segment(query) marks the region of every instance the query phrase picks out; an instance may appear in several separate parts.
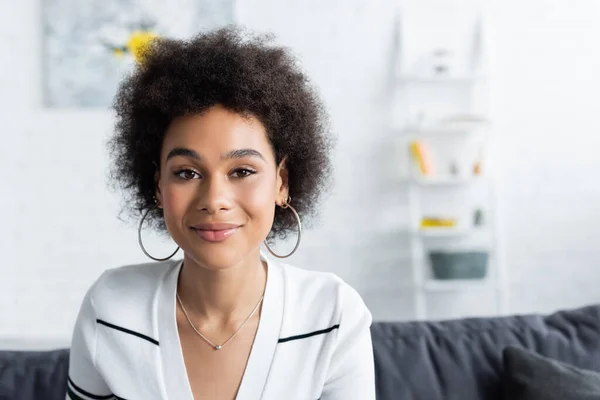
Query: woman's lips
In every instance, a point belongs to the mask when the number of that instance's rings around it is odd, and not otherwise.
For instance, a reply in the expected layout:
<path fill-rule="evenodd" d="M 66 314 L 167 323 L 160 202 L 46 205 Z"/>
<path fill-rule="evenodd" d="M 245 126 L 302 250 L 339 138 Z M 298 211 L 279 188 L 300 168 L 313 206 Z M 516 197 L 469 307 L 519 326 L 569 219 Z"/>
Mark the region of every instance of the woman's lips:
<path fill-rule="evenodd" d="M 222 229 L 200 229 L 192 227 L 192 230 L 202 239 L 208 242 L 221 242 L 227 239 L 239 229 L 239 226 L 234 226 L 234 227 Z"/>

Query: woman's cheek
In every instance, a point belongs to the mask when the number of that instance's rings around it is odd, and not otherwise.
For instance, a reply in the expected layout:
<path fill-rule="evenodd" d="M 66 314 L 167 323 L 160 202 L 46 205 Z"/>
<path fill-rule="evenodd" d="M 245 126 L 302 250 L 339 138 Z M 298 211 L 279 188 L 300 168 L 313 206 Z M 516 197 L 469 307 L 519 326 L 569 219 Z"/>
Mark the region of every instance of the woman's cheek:
<path fill-rule="evenodd" d="M 263 184 L 257 185 L 252 185 L 251 187 L 247 187 L 240 191 L 238 197 L 238 201 L 239 205 L 246 209 L 247 213 L 256 217 L 273 213 L 275 202 L 275 192 L 271 185 Z"/>
<path fill-rule="evenodd" d="M 194 194 L 190 189 L 181 185 L 166 185 L 163 192 L 163 202 L 164 206 L 170 214 L 177 215 L 183 214 L 188 207 L 189 202 L 193 201 Z"/>

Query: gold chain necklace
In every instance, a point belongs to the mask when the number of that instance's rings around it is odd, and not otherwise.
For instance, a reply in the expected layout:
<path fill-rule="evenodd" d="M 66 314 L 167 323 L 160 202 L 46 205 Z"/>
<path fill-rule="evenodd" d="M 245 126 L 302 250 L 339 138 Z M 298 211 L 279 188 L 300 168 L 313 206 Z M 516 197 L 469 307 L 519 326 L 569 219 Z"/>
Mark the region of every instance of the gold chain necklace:
<path fill-rule="evenodd" d="M 258 309 L 264 298 L 264 294 L 260 299 L 250 314 L 233 334 L 232 336 L 220 345 L 215 344 L 207 338 L 196 328 L 188 315 L 184 306 L 177 292 L 176 297 L 187 320 L 194 331 L 203 339 L 212 346 L 215 350 L 219 350 L 233 339 L 240 331 L 243 327 L 250 319 L 255 313 Z"/>

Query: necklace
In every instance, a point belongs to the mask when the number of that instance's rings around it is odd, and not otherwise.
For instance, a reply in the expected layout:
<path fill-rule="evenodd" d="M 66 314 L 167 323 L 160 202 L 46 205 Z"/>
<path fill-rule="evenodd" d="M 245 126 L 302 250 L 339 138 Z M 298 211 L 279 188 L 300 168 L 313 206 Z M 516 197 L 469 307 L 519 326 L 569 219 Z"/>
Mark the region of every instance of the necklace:
<path fill-rule="evenodd" d="M 264 294 L 260 299 L 250 314 L 233 334 L 233 335 L 226 340 L 226 341 L 219 345 L 215 344 L 203 335 L 195 326 L 188 315 L 184 306 L 178 294 L 176 292 L 176 297 L 187 320 L 194 331 L 203 339 L 212 346 L 215 350 L 219 350 L 233 339 L 240 331 L 243 327 L 250 319 L 255 313 L 258 309 L 264 298 Z"/>

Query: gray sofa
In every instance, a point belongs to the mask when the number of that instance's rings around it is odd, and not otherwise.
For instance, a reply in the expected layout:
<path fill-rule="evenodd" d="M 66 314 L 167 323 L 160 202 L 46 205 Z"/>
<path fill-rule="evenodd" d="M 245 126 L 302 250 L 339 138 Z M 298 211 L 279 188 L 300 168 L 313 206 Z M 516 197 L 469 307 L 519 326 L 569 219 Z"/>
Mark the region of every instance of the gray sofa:
<path fill-rule="evenodd" d="M 507 346 L 523 347 L 539 353 L 583 368 L 600 371 L 600 305 L 571 310 L 562 311 L 546 316 L 535 315 L 468 319 L 439 322 L 410 322 L 394 323 L 378 322 L 373 324 L 372 333 L 376 370 L 377 400 L 435 400 L 439 399 L 460 400 L 503 400 L 503 372 L 502 351 Z M 0 352 L 0 400 L 64 400 L 68 365 L 68 349 L 46 352 Z"/>

